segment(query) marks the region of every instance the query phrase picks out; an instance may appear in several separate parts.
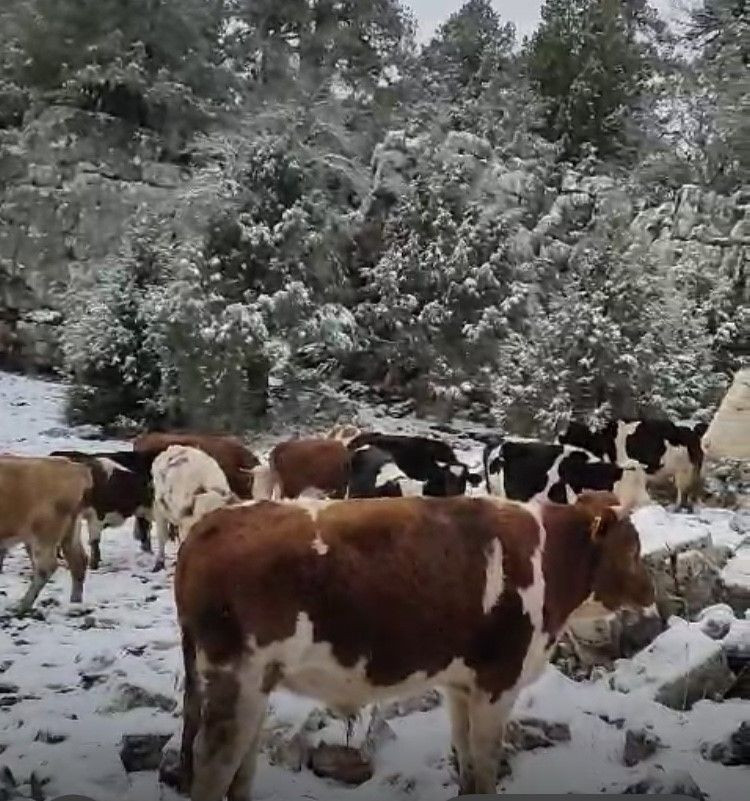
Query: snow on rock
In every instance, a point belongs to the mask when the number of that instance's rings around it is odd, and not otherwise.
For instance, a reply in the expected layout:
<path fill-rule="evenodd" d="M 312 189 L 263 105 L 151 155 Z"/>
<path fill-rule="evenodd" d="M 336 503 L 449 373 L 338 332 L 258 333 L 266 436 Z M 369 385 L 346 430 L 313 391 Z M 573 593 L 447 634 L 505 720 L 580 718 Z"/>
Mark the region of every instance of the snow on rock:
<path fill-rule="evenodd" d="M 703 801 L 708 798 L 707 794 L 701 790 L 690 774 L 685 771 L 667 772 L 654 768 L 646 776 L 623 789 L 623 794 L 640 795 L 644 794 L 669 795 L 677 795 Z"/>
<path fill-rule="evenodd" d="M 706 759 L 719 762 L 726 766 L 745 765 L 750 765 L 750 721 L 745 721 L 726 739 L 717 743 L 705 743 L 700 751 Z"/>
<path fill-rule="evenodd" d="M 723 587 L 726 600 L 738 614 L 743 615 L 750 607 L 750 547 L 743 547 L 736 555 L 729 560 L 720 573 L 720 580 Z"/>
<path fill-rule="evenodd" d="M 675 552 L 697 549 L 706 549 L 713 544 L 710 527 L 706 524 L 693 516 L 670 512 L 661 506 L 651 505 L 636 510 L 631 517 L 632 521 L 639 533 L 643 558 L 655 564 Z"/>
<path fill-rule="evenodd" d="M 732 608 L 726 604 L 716 604 L 702 610 L 696 617 L 696 622 L 700 623 L 700 628 L 703 633 L 715 640 L 723 639 L 729 632 L 736 619 Z"/>
<path fill-rule="evenodd" d="M 674 624 L 657 638 L 650 646 L 630 660 L 619 662 L 610 680 L 611 687 L 621 692 L 645 695 L 664 705 L 674 709 L 689 709 L 696 700 L 722 693 L 732 684 L 733 676 L 728 667 L 722 645 L 705 635 L 698 626 L 676 619 Z"/>

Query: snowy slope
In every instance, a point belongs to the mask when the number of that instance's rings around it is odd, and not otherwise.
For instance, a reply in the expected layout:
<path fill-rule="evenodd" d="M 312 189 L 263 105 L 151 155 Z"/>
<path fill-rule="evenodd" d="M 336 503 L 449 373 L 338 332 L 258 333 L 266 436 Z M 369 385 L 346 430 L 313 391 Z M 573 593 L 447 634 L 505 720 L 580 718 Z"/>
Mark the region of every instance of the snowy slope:
<path fill-rule="evenodd" d="M 102 539 L 102 567 L 86 577 L 84 612 L 68 610 L 69 577 L 62 568 L 39 598 L 45 619 L 0 623 L 0 767 L 9 766 L 18 784 L 18 795 L 28 797 L 30 775 L 45 782 L 46 797 L 83 792 L 100 801 L 171 801 L 180 797 L 157 783 L 155 771 L 126 775 L 118 755 L 122 734 L 172 734 L 179 729 L 181 663 L 171 587 L 174 552 L 169 552 L 167 576 L 151 574 L 152 557 L 140 553 L 128 526 L 106 532 Z M 605 682 L 574 683 L 551 667 L 540 682 L 521 696 L 516 714 L 570 723 L 572 741 L 518 755 L 512 759 L 513 775 L 499 786 L 507 792 L 530 793 L 618 791 L 642 777 L 650 766 L 661 765 L 666 771 L 687 770 L 713 801 L 747 801 L 748 767 L 726 767 L 704 760 L 698 752 L 703 741 L 720 741 L 750 717 L 750 701 L 698 702 L 690 712 L 676 712 L 638 695 L 611 691 Z M 423 800 L 436 801 L 456 796 L 447 765 L 449 735 L 445 710 L 440 707 L 389 721 L 397 736 L 377 753 L 374 778 L 354 789 L 317 778 L 309 771 L 294 772 L 271 766 L 261 758 L 254 796 L 261 801 Z M 56 448 L 102 449 L 116 443 L 89 442 L 65 427 L 59 417 L 63 392 L 58 385 L 0 374 L 0 451 L 43 453 Z M 622 755 L 626 729 L 650 726 L 666 746 L 647 762 L 631 769 L 623 766 Z M 0 580 L 0 608 L 20 595 L 28 579 L 28 564 L 23 548 L 11 552 Z M 280 692 L 267 726 L 303 722 L 315 704 Z M 713 530 L 728 538 L 726 518 L 696 520 L 696 531 Z M 120 711 L 138 695 L 145 696 L 149 706 Z M 658 533 L 649 529 L 650 545 L 659 548 Z M 660 522 L 657 530 L 671 530 L 654 511 Z M 344 729 L 330 728 L 343 742 Z"/>

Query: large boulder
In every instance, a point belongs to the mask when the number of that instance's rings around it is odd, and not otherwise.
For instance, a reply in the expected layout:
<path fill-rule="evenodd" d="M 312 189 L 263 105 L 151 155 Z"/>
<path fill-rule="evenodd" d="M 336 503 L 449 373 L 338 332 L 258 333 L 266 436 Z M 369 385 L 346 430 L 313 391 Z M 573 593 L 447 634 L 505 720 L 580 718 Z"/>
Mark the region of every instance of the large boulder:
<path fill-rule="evenodd" d="M 729 560 L 722 570 L 719 577 L 721 584 L 725 601 L 733 608 L 738 615 L 743 616 L 750 607 L 750 547 L 745 547 L 738 551 L 736 555 Z"/>
<path fill-rule="evenodd" d="M 734 676 L 729 668 L 721 643 L 704 634 L 699 625 L 687 623 L 679 618 L 671 620 L 672 625 L 644 650 L 631 659 L 620 661 L 609 681 L 611 688 L 620 692 L 643 695 L 673 709 L 681 710 L 690 709 L 695 702 L 704 698 L 721 695 L 734 683 Z"/>

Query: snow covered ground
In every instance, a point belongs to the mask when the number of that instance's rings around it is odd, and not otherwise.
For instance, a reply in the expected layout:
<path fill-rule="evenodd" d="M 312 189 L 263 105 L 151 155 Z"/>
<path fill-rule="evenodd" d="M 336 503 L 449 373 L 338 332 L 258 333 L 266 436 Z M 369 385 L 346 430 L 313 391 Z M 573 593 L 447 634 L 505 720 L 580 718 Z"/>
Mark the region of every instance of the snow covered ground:
<path fill-rule="evenodd" d="M 119 756 L 120 739 L 126 734 L 174 734 L 179 728 L 181 662 L 171 586 L 174 552 L 169 554 L 167 575 L 151 574 L 152 557 L 140 553 L 128 526 L 103 534 L 101 568 L 86 577 L 84 610 L 68 609 L 69 577 L 62 568 L 39 598 L 44 620 L 7 621 L 0 628 L 0 798 L 31 797 L 31 776 L 47 798 L 69 793 L 84 793 L 99 801 L 169 801 L 181 797 L 159 784 L 155 770 L 126 774 Z M 521 697 L 515 715 L 568 723 L 571 741 L 520 753 L 511 759 L 512 775 L 498 786 L 508 793 L 619 792 L 651 773 L 687 772 L 712 801 L 747 801 L 750 773 L 747 766 L 727 767 L 701 757 L 701 744 L 722 740 L 750 718 L 750 700 L 698 701 L 689 712 L 678 712 L 655 702 L 642 692 L 624 693 L 611 690 L 607 676 L 593 682 L 574 683 L 550 666 L 544 677 Z M 440 800 L 457 795 L 448 769 L 449 733 L 445 710 L 441 707 L 389 720 L 396 737 L 377 751 L 374 778 L 354 789 L 316 777 L 307 769 L 295 772 L 271 765 L 262 757 L 254 790 L 258 801 L 323 801 Z M 60 448 L 102 449 L 117 443 L 86 440 L 61 421 L 62 387 L 53 384 L 0 373 L 0 451 L 41 454 Z M 640 529 L 649 552 L 709 534 L 730 547 L 739 547 L 742 537 L 731 528 L 729 515 L 718 510 L 677 518 L 655 507 L 641 513 Z M 28 561 L 21 547 L 11 552 L 0 580 L 0 609 L 20 596 L 28 579 Z M 268 728 L 301 724 L 316 704 L 281 692 L 274 697 Z M 660 739 L 662 745 L 651 758 L 631 768 L 622 764 L 626 731 L 645 729 Z M 344 742 L 344 726 L 336 723 L 327 729 Z M 17 786 L 13 789 L 3 767 L 9 768 Z M 466 453 L 475 462 L 479 446 Z"/>

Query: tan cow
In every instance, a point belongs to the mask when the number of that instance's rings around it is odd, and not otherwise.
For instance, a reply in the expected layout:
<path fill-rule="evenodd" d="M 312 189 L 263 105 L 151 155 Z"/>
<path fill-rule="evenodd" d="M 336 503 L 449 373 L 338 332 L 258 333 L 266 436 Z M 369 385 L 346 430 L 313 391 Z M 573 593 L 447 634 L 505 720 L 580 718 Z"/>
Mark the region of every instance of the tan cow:
<path fill-rule="evenodd" d="M 57 568 L 57 553 L 60 548 L 71 572 L 72 584 L 70 600 L 74 603 L 81 602 L 88 558 L 81 543 L 80 528 L 80 516 L 88 493 L 93 485 L 91 472 L 86 466 L 58 457 L 35 457 L 2 455 L 0 459 L 0 542 L 5 549 L 17 543 L 25 543 L 30 550 L 33 566 L 32 580 L 28 589 L 15 609 L 18 614 L 27 613 L 32 607 L 41 590 Z"/>
<path fill-rule="evenodd" d="M 417 693 L 438 685 L 447 692 L 461 793 L 495 793 L 499 744 L 519 691 L 540 677 L 571 613 L 591 596 L 609 608 L 649 606 L 654 600 L 653 586 L 641 559 L 638 533 L 611 495 L 582 497 L 573 505 L 524 505 L 489 497 L 403 498 L 261 502 L 233 506 L 209 513 L 195 525 L 180 549 L 175 578 L 176 601 L 183 642 L 185 684 L 182 765 L 192 801 L 250 798 L 260 734 L 271 692 L 278 687 L 317 699 L 341 714 L 350 715 L 369 703 Z"/>

